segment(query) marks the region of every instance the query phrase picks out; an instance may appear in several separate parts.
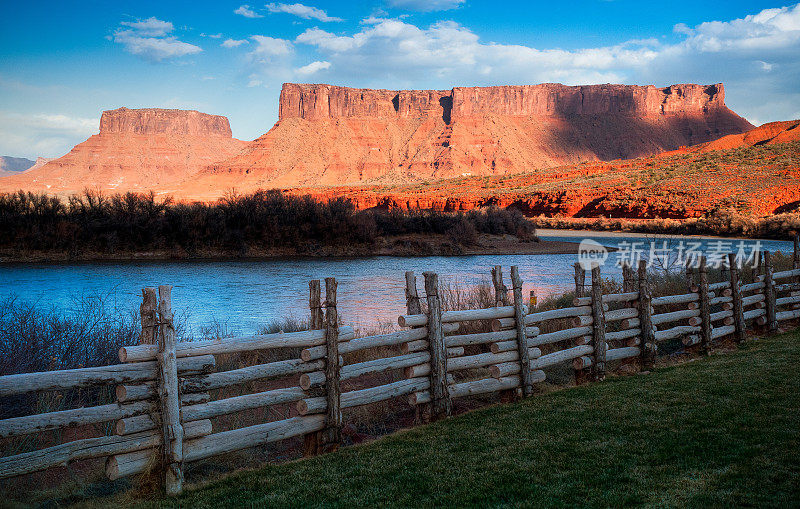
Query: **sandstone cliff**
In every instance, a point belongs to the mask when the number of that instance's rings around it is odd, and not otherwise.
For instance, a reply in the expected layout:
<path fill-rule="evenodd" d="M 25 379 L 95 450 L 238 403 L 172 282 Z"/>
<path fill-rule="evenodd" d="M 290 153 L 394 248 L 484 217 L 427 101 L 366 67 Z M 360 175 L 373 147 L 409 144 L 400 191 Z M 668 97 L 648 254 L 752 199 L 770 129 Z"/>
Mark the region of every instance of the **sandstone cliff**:
<path fill-rule="evenodd" d="M 215 187 L 234 185 L 241 190 L 274 187 L 406 182 L 471 175 L 511 174 L 584 161 L 601 161 L 650 155 L 747 131 L 752 125 L 724 106 L 724 85 L 675 85 L 668 87 L 613 85 L 567 86 L 556 84 L 486 87 L 459 87 L 444 91 L 406 91 L 357 89 L 328 85 L 284 84 L 280 97 L 279 120 L 272 129 L 235 157 L 212 165 L 194 185 L 199 193 L 212 193 Z"/>
<path fill-rule="evenodd" d="M 163 109 L 134 109 L 120 108 L 102 113 L 99 133 L 73 148 L 67 155 L 34 167 L 20 175 L 0 179 L 0 191 L 5 192 L 21 189 L 65 195 L 79 193 L 86 189 L 100 190 L 106 193 L 153 190 L 157 192 L 173 192 L 178 184 L 214 162 L 231 157 L 243 148 L 247 143 L 233 138 L 227 117 L 206 114 L 195 111 Z"/>

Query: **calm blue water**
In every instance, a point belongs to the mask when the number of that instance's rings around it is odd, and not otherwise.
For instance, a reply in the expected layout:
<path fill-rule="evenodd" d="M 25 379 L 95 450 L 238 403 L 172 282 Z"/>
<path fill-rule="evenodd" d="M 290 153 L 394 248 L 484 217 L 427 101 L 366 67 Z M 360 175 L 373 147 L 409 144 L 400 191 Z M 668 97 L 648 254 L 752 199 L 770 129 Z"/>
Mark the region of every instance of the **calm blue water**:
<path fill-rule="evenodd" d="M 418 284 L 422 289 L 422 271 L 438 272 L 441 280 L 466 285 L 488 281 L 490 268 L 498 263 L 504 266 L 518 265 L 525 284 L 524 291 L 534 290 L 541 296 L 572 288 L 574 255 L 481 255 L 456 257 L 380 257 L 325 259 L 298 258 L 261 261 L 174 261 L 62 264 L 0 264 L 0 299 L 15 295 L 25 301 L 35 301 L 64 310 L 75 308 L 77 295 L 109 295 L 109 303 L 123 310 L 136 312 L 141 299 L 141 287 L 173 284 L 173 306 L 177 314 L 185 319 L 190 331 L 197 332 L 201 326 L 216 320 L 238 333 L 251 333 L 261 324 L 286 316 L 305 318 L 308 312 L 308 280 L 335 277 L 338 281 L 340 314 L 346 323 L 370 328 L 383 322 L 396 323 L 397 315 L 405 311 L 404 272 L 410 269 L 418 273 Z M 619 247 L 621 242 L 644 242 L 647 252 L 651 237 L 629 235 L 615 236 L 592 232 L 541 232 L 542 239 L 578 242 L 587 236 L 608 247 Z M 761 250 L 792 252 L 790 242 L 762 241 Z M 611 263 L 603 267 L 603 274 L 619 277 L 622 271 Z M 704 238 L 702 242 L 706 249 L 717 240 Z M 669 240 L 670 248 L 678 245 L 675 237 Z M 664 239 L 657 239 L 660 248 Z"/>

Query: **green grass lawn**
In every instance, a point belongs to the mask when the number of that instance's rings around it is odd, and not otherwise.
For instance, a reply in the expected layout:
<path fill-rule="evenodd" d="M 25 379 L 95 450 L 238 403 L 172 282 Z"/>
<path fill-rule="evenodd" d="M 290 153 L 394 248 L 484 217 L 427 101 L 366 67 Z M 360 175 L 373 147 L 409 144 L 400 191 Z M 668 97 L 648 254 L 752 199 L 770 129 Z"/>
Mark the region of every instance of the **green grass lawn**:
<path fill-rule="evenodd" d="M 612 378 L 603 383 L 549 393 L 514 404 L 494 406 L 389 436 L 367 445 L 346 448 L 336 453 L 241 473 L 190 491 L 167 504 L 189 507 L 249 506 L 640 506 L 800 506 L 800 334 L 792 333 L 752 342 L 736 352 L 658 370 L 648 375 Z"/>

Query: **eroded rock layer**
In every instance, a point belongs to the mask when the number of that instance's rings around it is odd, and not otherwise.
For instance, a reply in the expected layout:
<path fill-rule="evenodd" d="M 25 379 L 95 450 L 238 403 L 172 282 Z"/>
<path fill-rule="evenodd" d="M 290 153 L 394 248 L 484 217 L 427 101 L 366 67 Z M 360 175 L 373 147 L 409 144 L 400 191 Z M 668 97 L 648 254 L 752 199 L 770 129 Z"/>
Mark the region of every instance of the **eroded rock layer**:
<path fill-rule="evenodd" d="M 196 184 L 198 192 L 210 192 L 215 186 L 235 183 L 244 190 L 265 187 L 374 183 L 397 183 L 471 175 L 509 174 L 572 163 L 644 156 L 744 132 L 753 126 L 725 106 L 723 85 L 675 85 L 668 87 L 613 85 L 567 86 L 556 84 L 485 87 L 458 87 L 445 91 L 404 91 L 357 89 L 328 85 L 284 84 L 280 98 L 279 122 L 234 158 L 214 164 Z"/>

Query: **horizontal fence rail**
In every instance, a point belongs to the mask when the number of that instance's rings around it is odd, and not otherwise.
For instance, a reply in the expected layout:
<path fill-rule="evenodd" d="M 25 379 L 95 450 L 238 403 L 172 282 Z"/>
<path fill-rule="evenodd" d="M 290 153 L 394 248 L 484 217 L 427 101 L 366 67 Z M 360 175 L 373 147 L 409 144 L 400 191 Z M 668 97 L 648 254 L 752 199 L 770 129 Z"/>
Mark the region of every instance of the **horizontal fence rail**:
<path fill-rule="evenodd" d="M 424 294 L 420 294 L 414 272 L 405 273 L 406 313 L 398 317 L 399 330 L 361 337 L 338 316 L 336 280 L 326 279 L 323 297 L 321 281 L 309 282 L 309 330 L 190 342 L 176 341 L 172 322 L 171 287 L 145 288 L 140 310 L 142 329 L 138 344 L 121 348 L 116 365 L 0 376 L 0 398 L 20 398 L 39 392 L 110 388 L 115 402 L 0 419 L 0 440 L 91 425 L 108 424 L 105 436 L 82 438 L 0 458 L 0 478 L 23 475 L 80 460 L 105 457 L 105 473 L 110 480 L 155 471 L 168 495 L 181 493 L 184 465 L 223 454 L 300 436 L 305 454 L 317 454 L 338 448 L 349 409 L 398 399 L 414 407 L 418 423 L 443 418 L 453 413 L 453 401 L 470 396 L 496 393 L 506 400 L 529 396 L 557 369 L 568 369 L 578 383 L 605 378 L 609 363 L 638 363 L 641 370 L 651 369 L 660 343 L 676 340 L 707 354 L 720 339 L 744 340 L 746 329 L 756 326 L 775 332 L 781 322 L 800 318 L 800 256 L 795 249 L 792 269 L 774 272 L 770 253 L 764 253 L 760 271 L 752 283 L 742 284 L 739 270 L 730 258 L 726 281 L 709 282 L 705 258 L 700 259 L 699 269 L 687 270 L 687 292 L 654 297 L 644 261 L 636 268 L 624 265 L 622 291 L 604 294 L 600 268 L 593 267 L 589 278 L 582 267 L 575 265 L 576 296 L 568 306 L 538 311 L 534 294 L 525 303 L 518 269 L 511 267 L 509 289 L 501 266 L 492 267 L 493 305 L 485 309 L 445 310 L 436 273 L 424 273 Z M 227 418 L 241 414 L 254 415 L 256 420 L 245 424 Z"/>

